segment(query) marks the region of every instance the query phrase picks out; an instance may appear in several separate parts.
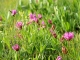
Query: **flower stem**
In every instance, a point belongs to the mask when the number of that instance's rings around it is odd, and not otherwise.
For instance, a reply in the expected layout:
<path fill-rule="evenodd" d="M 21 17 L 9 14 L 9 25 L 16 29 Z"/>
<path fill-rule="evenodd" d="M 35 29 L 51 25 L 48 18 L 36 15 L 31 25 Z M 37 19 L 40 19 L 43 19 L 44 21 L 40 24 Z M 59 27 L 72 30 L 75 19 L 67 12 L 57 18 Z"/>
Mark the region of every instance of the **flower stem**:
<path fill-rule="evenodd" d="M 17 60 L 17 51 L 15 54 L 15 60 Z"/>

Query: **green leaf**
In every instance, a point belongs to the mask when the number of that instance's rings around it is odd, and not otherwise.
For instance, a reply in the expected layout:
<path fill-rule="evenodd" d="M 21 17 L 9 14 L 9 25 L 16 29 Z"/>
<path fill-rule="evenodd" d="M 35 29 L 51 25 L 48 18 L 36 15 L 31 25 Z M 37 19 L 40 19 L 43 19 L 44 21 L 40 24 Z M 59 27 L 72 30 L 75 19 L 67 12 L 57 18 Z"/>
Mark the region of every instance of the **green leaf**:
<path fill-rule="evenodd" d="M 3 48 L 3 46 L 0 40 L 0 56 Z"/>
<path fill-rule="evenodd" d="M 65 27 L 67 32 L 70 28 L 70 24 L 67 22 L 65 22 Z"/>
<path fill-rule="evenodd" d="M 40 42 L 40 52 L 44 51 L 44 50 L 46 46 L 47 45 L 42 45 Z"/>
<path fill-rule="evenodd" d="M 2 51 L 3 47 L 2 43 L 1 42 L 0 40 L 0 53 Z"/>
<path fill-rule="evenodd" d="M 0 55 L 1 57 L 1 53 L 3 48 L 2 41 L 2 36 L 3 38 L 2 33 L 1 31 L 0 33 Z"/>

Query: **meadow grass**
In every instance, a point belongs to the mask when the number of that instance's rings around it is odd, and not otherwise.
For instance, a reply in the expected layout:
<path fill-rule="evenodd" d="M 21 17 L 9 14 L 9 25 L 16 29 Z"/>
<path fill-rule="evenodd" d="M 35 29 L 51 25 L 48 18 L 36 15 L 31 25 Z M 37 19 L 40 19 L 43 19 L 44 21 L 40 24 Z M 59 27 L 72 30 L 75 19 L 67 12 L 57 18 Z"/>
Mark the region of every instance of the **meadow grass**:
<path fill-rule="evenodd" d="M 62 60 L 80 60 L 80 42 L 80 16 L 80 1 L 78 0 L 0 0 L 0 16 L 2 19 L 2 21 L 0 21 L 0 53 L 0 60 L 56 60 L 57 56 L 61 56 L 62 58 Z M 74 34 L 74 38 L 69 41 L 65 40 L 65 38 L 63 42 L 60 40 L 62 36 L 65 32 L 73 32 Z M 41 14 L 42 16 L 38 23 L 34 22 L 29 23 L 31 24 L 26 24 L 30 22 L 30 13 L 36 14 L 38 18 L 38 14 Z M 19 22 L 20 20 L 23 24 L 21 29 L 16 29 L 20 27 L 16 27 L 16 22 Z M 12 48 L 14 44 L 18 44 L 20 48 L 19 51 L 16 51 Z M 12 16 L 10 11 L 14 9 L 17 10 L 17 14 L 16 12 L 15 16 Z M 62 49 L 63 45 L 66 49 L 64 53 L 62 50 Z M 52 31 L 51 33 L 50 30 L 53 24 L 54 28 Z M 53 23 L 49 23 L 49 20 L 53 21 L 51 22 Z M 42 24 L 42 21 L 44 21 L 44 24 Z M 53 36 L 52 33 L 53 32 L 54 32 Z M 65 53 L 66 51 L 67 49 L 67 53 Z"/>

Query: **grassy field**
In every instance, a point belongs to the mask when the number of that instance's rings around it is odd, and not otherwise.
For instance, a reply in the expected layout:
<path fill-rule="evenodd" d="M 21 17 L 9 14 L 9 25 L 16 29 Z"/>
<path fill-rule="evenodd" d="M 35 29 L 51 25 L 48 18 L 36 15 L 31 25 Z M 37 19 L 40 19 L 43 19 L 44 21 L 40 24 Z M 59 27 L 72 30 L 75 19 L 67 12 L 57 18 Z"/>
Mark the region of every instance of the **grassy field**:
<path fill-rule="evenodd" d="M 80 27 L 80 1 L 78 0 L 0 0 L 0 60 L 80 60 Z"/>

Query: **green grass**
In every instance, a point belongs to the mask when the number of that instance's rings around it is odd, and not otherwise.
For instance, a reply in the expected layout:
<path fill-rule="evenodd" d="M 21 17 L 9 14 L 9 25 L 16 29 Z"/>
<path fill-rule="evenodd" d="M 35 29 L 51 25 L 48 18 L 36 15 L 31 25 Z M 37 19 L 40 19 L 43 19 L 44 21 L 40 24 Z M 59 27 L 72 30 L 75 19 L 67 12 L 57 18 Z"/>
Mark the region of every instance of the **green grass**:
<path fill-rule="evenodd" d="M 78 0 L 47 0 L 39 0 L 39 2 L 36 2 L 36 0 L 32 0 L 31 4 L 30 1 L 31 0 L 6 0 L 0 0 L 0 16 L 1 16 L 3 20 L 1 21 L 0 22 L 0 53 L 0 60 L 16 60 L 15 58 L 15 54 L 16 54 L 17 60 L 47 60 L 56 60 L 57 56 L 62 56 L 62 59 L 65 60 L 80 60 L 80 42 L 80 24 L 80 1 Z M 41 14 L 42 14 L 42 19 L 39 20 L 40 24 L 44 19 L 46 26 L 47 27 L 43 28 L 41 26 L 34 22 L 29 25 L 25 24 L 30 20 L 29 18 L 29 14 L 31 13 L 35 13 L 36 15 Z M 70 41 L 66 41 L 65 39 L 64 43 L 61 43 L 60 40 L 61 36 L 66 32 L 74 32 L 74 38 Z M 50 30 L 51 26 L 53 26 L 48 23 L 49 18 L 55 26 L 55 31 L 57 35 L 57 38 L 55 38 L 51 35 Z M 24 24 L 21 30 L 17 30 L 15 26 L 15 25 L 17 21 L 22 21 Z M 12 46 L 15 44 L 19 44 L 20 48 L 21 49 L 17 52 L 12 49 Z M 62 48 L 62 46 L 64 46 L 66 47 L 68 52 L 67 54 L 63 54 L 61 50 Z M 14 16 L 13 17 L 9 11 L 10 10 L 12 10 L 15 9 L 17 10 L 17 14 Z M 40 30 L 37 29 L 40 28 Z"/>

